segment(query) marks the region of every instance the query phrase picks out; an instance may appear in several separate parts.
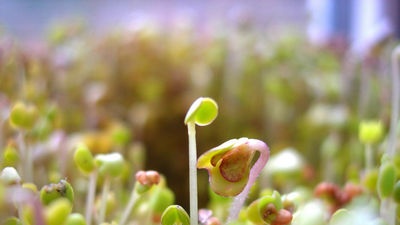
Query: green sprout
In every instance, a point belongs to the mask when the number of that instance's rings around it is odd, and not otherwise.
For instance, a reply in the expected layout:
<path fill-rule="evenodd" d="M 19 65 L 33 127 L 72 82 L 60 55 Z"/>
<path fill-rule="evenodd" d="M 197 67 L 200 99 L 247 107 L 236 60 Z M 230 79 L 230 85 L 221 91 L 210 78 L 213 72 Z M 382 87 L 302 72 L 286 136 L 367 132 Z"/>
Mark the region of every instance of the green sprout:
<path fill-rule="evenodd" d="M 26 104 L 22 102 L 17 102 L 12 108 L 10 114 L 10 124 L 14 127 L 20 129 L 24 129 L 28 130 L 32 129 L 36 122 L 39 116 L 37 108 L 33 105 L 29 104 Z"/>
<path fill-rule="evenodd" d="M 81 171 L 86 174 L 92 173 L 96 166 L 95 163 L 93 156 L 89 149 L 85 145 L 81 144 L 75 149 L 74 156 L 73 156 L 75 164 L 77 165 L 80 170 Z"/>
<path fill-rule="evenodd" d="M 84 217 L 79 213 L 71 213 L 67 218 L 64 224 L 65 225 L 85 225 L 87 224 Z"/>
<path fill-rule="evenodd" d="M 186 115 L 184 122 L 188 126 L 189 146 L 189 166 L 190 206 L 190 217 L 191 225 L 198 225 L 198 210 L 197 187 L 197 172 L 196 165 L 197 159 L 196 136 L 195 125 L 204 126 L 208 125 L 214 121 L 218 113 L 218 106 L 216 102 L 212 99 L 207 97 L 200 97 L 191 105 Z"/>
<path fill-rule="evenodd" d="M 99 224 L 103 222 L 105 218 L 107 198 L 109 191 L 111 183 L 111 178 L 115 178 L 121 175 L 124 170 L 124 161 L 123 156 L 119 153 L 110 153 L 108 154 L 99 154 L 95 156 L 95 161 L 99 174 L 104 176 L 103 188 L 102 193 L 100 208 L 99 215 L 98 220 L 99 218 Z"/>
<path fill-rule="evenodd" d="M 9 121 L 12 127 L 16 128 L 18 130 L 18 134 L 16 139 L 20 153 L 20 156 L 23 157 L 22 162 L 22 175 L 25 181 L 33 181 L 33 162 L 32 151 L 28 147 L 25 142 L 25 136 L 26 132 L 32 130 L 38 119 L 39 115 L 37 108 L 32 104 L 28 104 L 19 101 L 13 105 L 10 112 Z"/>
<path fill-rule="evenodd" d="M 161 217 L 161 224 L 164 225 L 178 225 L 176 224 L 185 225 L 189 225 L 190 223 L 189 215 L 187 213 L 181 206 L 177 205 L 170 205 L 163 213 Z"/>
<path fill-rule="evenodd" d="M 120 220 L 119 225 L 125 225 L 131 212 L 140 195 L 146 192 L 154 185 L 160 184 L 159 183 L 161 178 L 160 177 L 159 173 L 155 171 L 138 171 L 136 174 L 136 181 L 129 201 L 124 211 Z"/>
<path fill-rule="evenodd" d="M 46 224 L 51 225 L 57 225 L 64 224 L 64 223 L 68 218 L 72 210 L 72 204 L 69 199 L 63 198 L 59 198 L 49 204 L 45 209 L 45 216 Z"/>
<path fill-rule="evenodd" d="M 228 197 L 236 196 L 231 208 L 230 214 L 228 218 L 228 223 L 236 219 L 252 186 L 266 164 L 269 158 L 269 147 L 263 142 L 256 139 L 241 138 L 227 141 L 220 145 L 206 152 L 198 158 L 197 167 L 201 169 L 207 169 L 210 176 L 209 181 L 210 181 L 211 189 L 217 194 Z M 257 159 L 256 157 L 258 152 L 259 154 Z"/>
<path fill-rule="evenodd" d="M 86 222 L 90 225 L 92 220 L 92 214 L 96 188 L 96 184 L 98 175 L 94 158 L 91 152 L 87 146 L 82 144 L 80 144 L 76 149 L 73 156 L 75 164 L 79 169 L 79 170 L 85 174 L 90 174 L 89 177 L 89 182 L 87 195 L 86 202 L 86 211 L 85 216 Z"/>
<path fill-rule="evenodd" d="M 381 122 L 379 121 L 364 121 L 360 123 L 359 127 L 359 131 L 358 135 L 361 142 L 366 145 L 365 158 L 365 162 L 367 171 L 369 171 L 373 168 L 374 164 L 374 152 L 372 148 L 372 144 L 376 144 L 377 143 L 382 139 L 383 133 L 383 126 Z"/>
<path fill-rule="evenodd" d="M 54 184 L 54 183 L 47 185 L 43 186 L 40 192 L 40 198 L 41 202 L 45 205 L 48 205 L 54 201 L 60 198 L 65 198 L 69 200 L 71 204 L 74 202 L 74 192 L 72 187 L 71 184 L 66 181 L 67 180 L 61 179 L 58 183 Z"/>
<path fill-rule="evenodd" d="M 290 224 L 292 218 L 292 214 L 287 210 L 283 208 L 283 206 L 280 194 L 276 190 L 272 194 L 263 196 L 251 203 L 247 209 L 247 216 L 248 220 L 249 220 L 255 224 L 278 225 L 285 225 Z"/>

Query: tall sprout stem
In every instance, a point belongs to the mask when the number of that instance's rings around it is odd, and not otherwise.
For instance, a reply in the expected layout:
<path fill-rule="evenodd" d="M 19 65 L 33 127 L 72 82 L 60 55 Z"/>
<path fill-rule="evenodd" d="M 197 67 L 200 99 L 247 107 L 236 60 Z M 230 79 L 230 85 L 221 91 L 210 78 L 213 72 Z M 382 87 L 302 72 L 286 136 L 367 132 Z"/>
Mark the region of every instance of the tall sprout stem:
<path fill-rule="evenodd" d="M 366 144 L 365 149 L 365 162 L 366 170 L 368 171 L 372 169 L 374 165 L 374 152 L 371 144 L 367 143 L 369 144 Z"/>
<path fill-rule="evenodd" d="M 197 179 L 197 166 L 196 168 L 197 160 L 196 138 L 195 123 L 191 122 L 190 122 L 188 123 L 187 124 L 188 128 L 189 146 L 189 183 L 190 205 L 190 224 L 193 225 L 197 225 L 198 223 L 198 212 Z"/>
<path fill-rule="evenodd" d="M 93 171 L 90 175 L 89 179 L 89 183 L 87 196 L 86 203 L 86 211 L 85 218 L 88 225 L 91 225 L 92 223 L 92 219 L 93 207 L 96 189 L 96 185 L 97 179 L 98 174 L 97 171 Z"/>
<path fill-rule="evenodd" d="M 400 98 L 399 75 L 400 67 L 399 63 L 400 53 L 400 44 L 393 50 L 391 58 L 392 70 L 391 76 L 392 74 L 392 98 L 391 119 L 388 146 L 386 150 L 387 155 L 392 159 L 394 157 L 396 150 L 396 141 L 398 121 L 399 102 Z M 391 198 L 387 198 L 382 200 L 381 205 L 381 215 L 389 225 L 395 225 L 396 206 Z"/>
<path fill-rule="evenodd" d="M 119 225 L 124 225 L 128 219 L 131 213 L 132 209 L 136 202 L 139 197 L 138 193 L 136 192 L 135 188 L 134 188 L 131 194 L 130 199 L 122 215 L 121 219 L 119 223 Z"/>
<path fill-rule="evenodd" d="M 22 163 L 21 166 L 23 172 L 24 180 L 28 182 L 32 182 L 33 180 L 33 162 L 32 153 L 28 148 L 25 141 L 25 132 L 22 130 L 21 129 L 18 133 L 17 138 L 16 140 L 19 148 L 20 153 L 23 157 Z"/>
<path fill-rule="evenodd" d="M 400 49 L 400 45 L 399 45 L 393 50 L 392 55 L 392 99 L 391 118 L 390 129 L 389 138 L 389 142 L 388 146 L 387 153 L 390 157 L 395 155 L 396 143 L 396 135 L 398 119 L 400 94 L 399 79 L 399 65 Z"/>
<path fill-rule="evenodd" d="M 106 175 L 104 178 L 103 188 L 102 193 L 100 206 L 99 217 L 99 224 L 103 223 L 105 220 L 106 210 L 107 204 L 107 200 L 110 187 L 110 177 Z"/>

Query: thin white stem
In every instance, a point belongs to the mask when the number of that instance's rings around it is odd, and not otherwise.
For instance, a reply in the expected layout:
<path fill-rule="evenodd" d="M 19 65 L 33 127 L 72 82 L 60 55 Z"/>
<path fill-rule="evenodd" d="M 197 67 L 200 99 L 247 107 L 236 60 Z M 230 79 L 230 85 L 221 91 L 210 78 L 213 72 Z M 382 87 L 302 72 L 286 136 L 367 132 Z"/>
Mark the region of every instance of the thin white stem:
<path fill-rule="evenodd" d="M 32 155 L 25 142 L 25 132 L 21 129 L 18 133 L 16 141 L 17 141 L 18 146 L 20 154 L 23 157 L 21 166 L 23 174 L 23 179 L 27 182 L 32 182 L 33 180 L 33 160 Z"/>
<path fill-rule="evenodd" d="M 389 158 L 393 158 L 395 154 L 396 150 L 396 140 L 397 132 L 399 107 L 400 93 L 399 80 L 400 82 L 399 75 L 399 64 L 400 48 L 400 44 L 392 51 L 392 98 L 391 119 L 389 137 L 388 143 L 388 147 L 385 152 L 388 154 Z M 383 199 L 381 205 L 381 215 L 389 225 L 395 225 L 395 207 L 392 199 L 388 198 L 389 199 Z"/>
<path fill-rule="evenodd" d="M 197 225 L 198 223 L 198 206 L 197 185 L 197 166 L 196 168 L 197 160 L 196 138 L 195 125 L 195 123 L 191 122 L 190 122 L 188 123 L 187 124 L 188 128 L 189 144 L 189 180 L 190 208 L 190 224 L 193 225 Z"/>
<path fill-rule="evenodd" d="M 93 171 L 90 175 L 89 179 L 89 183 L 87 196 L 86 203 L 86 216 L 85 214 L 86 221 L 88 225 L 91 225 L 92 221 L 92 217 L 94 200 L 95 196 L 96 188 L 97 177 L 98 175 L 97 171 Z"/>
<path fill-rule="evenodd" d="M 396 135 L 398 119 L 400 94 L 399 79 L 399 63 L 400 49 L 400 45 L 396 47 L 392 53 L 392 105 L 390 129 L 389 138 L 389 143 L 388 145 L 387 154 L 391 157 L 395 155 L 396 145 Z"/>
<path fill-rule="evenodd" d="M 365 162 L 366 170 L 369 171 L 373 168 L 374 164 L 374 154 L 373 149 L 371 145 L 372 144 L 366 144 L 365 149 Z"/>
<path fill-rule="evenodd" d="M 381 200 L 380 211 L 381 216 L 385 221 L 388 225 L 395 225 L 396 215 L 396 205 L 392 199 L 390 198 L 386 198 Z"/>
<path fill-rule="evenodd" d="M 135 191 L 135 187 L 131 194 L 130 199 L 122 215 L 121 219 L 119 223 L 119 225 L 124 225 L 128 219 L 131 213 L 132 209 L 136 202 L 139 197 L 138 193 Z"/>
<path fill-rule="evenodd" d="M 106 209 L 107 203 L 107 199 L 110 187 L 110 178 L 109 176 L 105 176 L 104 179 L 102 194 L 100 207 L 99 216 L 99 222 L 100 224 L 104 222 L 105 220 Z"/>

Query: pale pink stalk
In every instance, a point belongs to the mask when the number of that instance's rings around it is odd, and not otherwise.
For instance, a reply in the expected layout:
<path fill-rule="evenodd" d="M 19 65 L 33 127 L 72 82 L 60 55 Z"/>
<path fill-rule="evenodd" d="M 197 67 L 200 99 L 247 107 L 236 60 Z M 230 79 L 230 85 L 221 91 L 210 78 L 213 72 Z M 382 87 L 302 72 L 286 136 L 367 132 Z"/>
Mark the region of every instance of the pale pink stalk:
<path fill-rule="evenodd" d="M 266 164 L 269 158 L 269 149 L 267 145 L 263 142 L 259 140 L 255 139 L 249 139 L 247 145 L 248 143 L 249 148 L 259 152 L 260 153 L 259 157 L 253 166 L 250 171 L 249 178 L 248 182 L 245 187 L 240 194 L 236 196 L 232 204 L 230 209 L 230 213 L 227 221 L 228 223 L 238 218 L 239 213 L 243 206 L 247 196 L 251 188 L 255 182 L 258 176 L 259 175 Z"/>

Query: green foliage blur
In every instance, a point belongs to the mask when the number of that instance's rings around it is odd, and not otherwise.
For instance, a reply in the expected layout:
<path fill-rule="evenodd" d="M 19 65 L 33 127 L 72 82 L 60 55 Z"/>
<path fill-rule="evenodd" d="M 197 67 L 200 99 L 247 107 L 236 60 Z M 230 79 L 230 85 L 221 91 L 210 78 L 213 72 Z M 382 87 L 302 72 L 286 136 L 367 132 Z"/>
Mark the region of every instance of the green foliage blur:
<path fill-rule="evenodd" d="M 185 114 L 192 101 L 200 96 L 208 96 L 216 100 L 219 106 L 219 115 L 212 125 L 197 130 L 199 155 L 227 139 L 246 137 L 261 139 L 270 145 L 272 155 L 287 147 L 295 147 L 305 158 L 309 169 L 304 182 L 315 185 L 324 175 L 324 159 L 330 157 L 334 170 L 332 179 L 339 182 L 351 177 L 349 168 L 362 168 L 363 158 L 358 156 L 364 147 L 358 142 L 357 129 L 361 117 L 379 118 L 387 125 L 390 112 L 382 107 L 389 102 L 388 93 L 379 85 L 382 81 L 374 64 L 366 65 L 372 75 L 369 102 L 365 110 L 360 112 L 359 77 L 353 78 L 350 92 L 345 92 L 342 84 L 344 57 L 326 49 L 310 45 L 300 34 L 261 31 L 251 26 L 233 26 L 226 29 L 216 28 L 201 32 L 192 27 L 169 27 L 165 29 L 149 25 L 132 30 L 120 30 L 101 35 L 92 35 L 82 23 L 57 26 L 49 32 L 48 39 L 41 43 L 21 43 L 2 33 L 0 40 L 0 110 L 10 108 L 13 102 L 23 101 L 35 104 L 41 116 L 28 139 L 50 140 L 52 132 L 61 131 L 68 135 L 84 135 L 87 144 L 94 154 L 110 152 L 115 147 L 128 158 L 135 154 L 129 144 L 137 147 L 138 142 L 145 150 L 143 167 L 160 171 L 164 174 L 177 199 L 177 203 L 188 209 L 188 162 L 186 128 L 184 122 Z M 200 173 L 199 189 L 201 206 L 208 202 L 207 174 Z M 16 132 L 8 123 L 2 123 L 0 142 L 0 147 L 6 149 L 8 138 Z M 121 124 L 131 134 L 114 141 L 112 133 Z M 337 148 L 330 151 L 322 149 L 323 143 L 334 134 Z M 75 184 L 73 173 L 77 170 L 63 169 L 56 177 L 68 177 Z M 44 168 L 51 170 L 59 166 L 43 159 Z M 73 162 L 68 161 L 65 166 L 73 166 Z M 48 181 L 44 179 L 38 186 Z M 360 73 L 358 66 L 355 72 Z"/>

